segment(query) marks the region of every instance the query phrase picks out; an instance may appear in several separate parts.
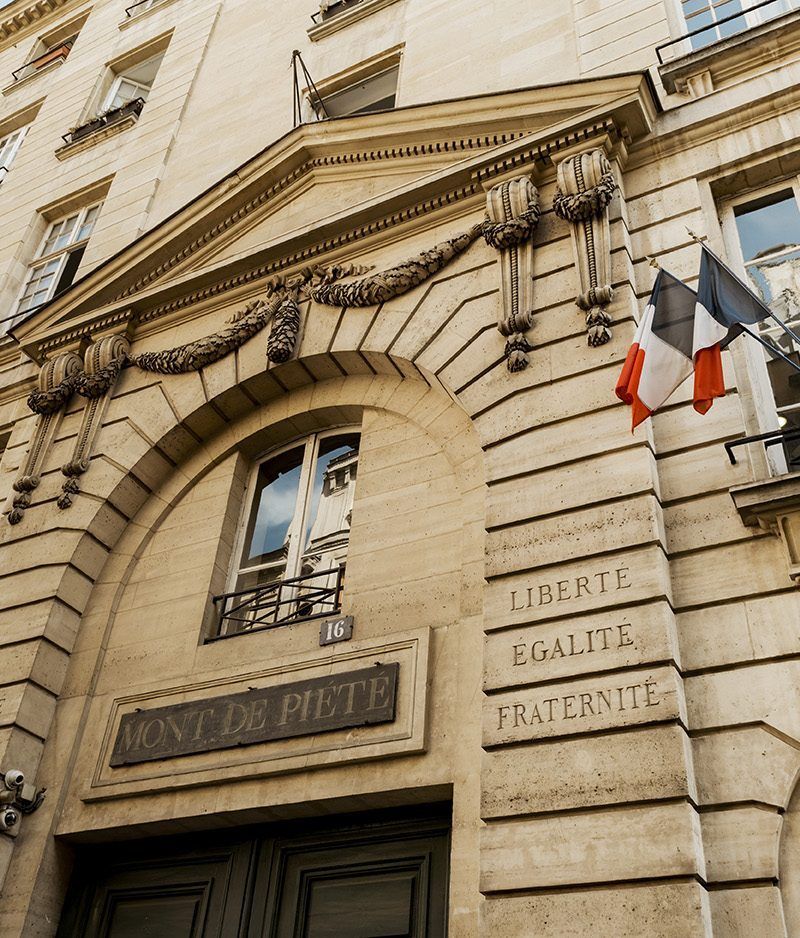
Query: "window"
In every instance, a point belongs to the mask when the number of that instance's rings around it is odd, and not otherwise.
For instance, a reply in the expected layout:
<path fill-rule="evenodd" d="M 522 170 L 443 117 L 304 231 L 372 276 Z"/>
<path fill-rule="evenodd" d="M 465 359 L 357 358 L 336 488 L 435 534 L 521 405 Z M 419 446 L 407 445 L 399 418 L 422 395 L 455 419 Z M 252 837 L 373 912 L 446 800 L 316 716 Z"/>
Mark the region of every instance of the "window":
<path fill-rule="evenodd" d="M 799 0 L 773 0 L 754 10 L 749 9 L 752 3 L 743 5 L 742 0 L 682 0 L 682 8 L 688 31 L 704 30 L 697 35 L 691 37 L 691 47 L 696 49 L 704 47 L 796 9 L 800 4 Z M 734 18 L 724 22 L 729 16 Z"/>
<path fill-rule="evenodd" d="M 28 126 L 19 128 L 0 139 L 0 183 L 4 179 L 17 153 L 28 130 Z"/>
<path fill-rule="evenodd" d="M 777 190 L 764 196 L 734 205 L 733 218 L 745 272 L 753 289 L 787 325 L 794 332 L 800 332 L 800 205 L 797 186 Z M 787 430 L 799 430 L 798 439 L 784 445 L 787 468 L 793 471 L 800 470 L 800 376 L 781 359 L 770 357 L 768 351 L 756 349 L 761 373 L 766 375 L 779 426 Z M 761 334 L 792 360 L 800 364 L 800 347 L 778 325 L 767 319 L 761 326 Z"/>
<path fill-rule="evenodd" d="M 255 471 L 238 545 L 230 593 L 221 598 L 219 634 L 228 634 L 253 628 L 278 625 L 291 620 L 337 612 L 343 580 L 358 463 L 359 432 L 337 429 L 293 444 L 266 459 Z"/>
<path fill-rule="evenodd" d="M 139 2 L 127 7 L 126 12 L 128 17 L 136 16 L 150 9 L 162 1 L 163 0 L 139 0 Z"/>
<path fill-rule="evenodd" d="M 320 4 L 320 18 L 322 22 L 351 8 L 359 3 L 363 2 L 363 0 L 323 0 Z"/>
<path fill-rule="evenodd" d="M 110 87 L 101 102 L 100 113 L 117 109 L 137 99 L 146 101 L 150 91 L 163 56 L 159 55 L 113 76 Z"/>
<path fill-rule="evenodd" d="M 313 105 L 318 119 L 361 114 L 390 109 L 395 106 L 399 71 L 399 62 L 382 71 L 369 75 L 358 81 L 343 88 L 326 94 L 324 90 L 321 91 L 321 103 L 318 99 Z"/>
<path fill-rule="evenodd" d="M 40 39 L 36 44 L 29 59 L 23 66 L 12 73 L 14 80 L 19 81 L 32 76 L 52 65 L 59 64 L 66 60 L 77 38 L 79 29 L 86 16 L 78 24 L 74 21 Z"/>
<path fill-rule="evenodd" d="M 70 214 L 51 224 L 39 249 L 35 263 L 31 265 L 25 287 L 17 307 L 18 315 L 27 312 L 43 304 L 71 285 L 75 277 L 102 204 L 98 203 Z"/>
<path fill-rule="evenodd" d="M 260 464 L 255 472 L 238 546 L 230 593 L 222 598 L 220 634 L 224 634 L 336 612 L 348 546 L 359 449 L 359 433 L 352 430 L 338 430 L 322 433 L 281 450 Z"/>

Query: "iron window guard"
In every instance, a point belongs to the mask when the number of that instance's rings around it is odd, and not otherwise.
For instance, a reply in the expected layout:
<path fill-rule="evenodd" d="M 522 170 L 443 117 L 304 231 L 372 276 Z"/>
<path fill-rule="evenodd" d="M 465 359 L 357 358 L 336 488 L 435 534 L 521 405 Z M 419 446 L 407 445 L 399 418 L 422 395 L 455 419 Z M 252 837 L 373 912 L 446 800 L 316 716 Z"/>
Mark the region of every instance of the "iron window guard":
<path fill-rule="evenodd" d="M 97 115 L 81 125 L 72 129 L 66 134 L 62 135 L 65 144 L 74 143 L 108 126 L 112 126 L 117 123 L 132 115 L 138 117 L 144 107 L 145 99 L 138 97 L 118 107 Z"/>
<path fill-rule="evenodd" d="M 14 81 L 18 81 L 27 76 L 22 73 L 32 73 L 38 70 L 51 61 L 59 60 L 64 61 L 68 56 L 74 44 L 75 39 L 70 39 L 47 51 L 27 62 L 20 67 L 12 72 L 12 77 Z"/>
<path fill-rule="evenodd" d="M 341 566 L 294 577 L 270 582 L 256 587 L 213 596 L 213 603 L 220 609 L 216 632 L 211 641 L 246 632 L 267 630 L 297 622 L 326 617 L 339 613 L 343 588 L 345 567 Z"/>
<path fill-rule="evenodd" d="M 326 4 L 321 4 L 320 10 L 310 16 L 312 20 L 315 24 L 322 23 L 363 2 L 363 0 L 335 0 Z M 775 3 L 775 0 L 770 1 Z"/>
<path fill-rule="evenodd" d="M 657 58 L 660 65 L 665 64 L 662 54 L 662 50 L 683 42 L 694 37 L 732 21 L 746 16 L 750 13 L 770 5 L 781 2 L 781 0 L 762 0 L 745 10 L 729 15 L 707 25 L 688 32 L 676 39 L 671 40 L 656 47 Z M 741 32 L 746 32 L 749 28 L 745 22 Z M 692 49 L 691 52 L 700 51 L 700 49 Z M 710 47 L 715 43 L 709 43 Z M 715 42 L 724 41 L 720 39 Z M 701 48 L 708 48 L 707 45 Z"/>
<path fill-rule="evenodd" d="M 742 437 L 734 440 L 725 442 L 724 447 L 731 464 L 735 465 L 737 461 L 733 452 L 733 448 L 763 441 L 765 448 L 783 444 L 785 449 L 787 443 L 800 440 L 800 429 L 770 431 L 765 433 Z M 790 456 L 787 452 L 787 463 Z"/>

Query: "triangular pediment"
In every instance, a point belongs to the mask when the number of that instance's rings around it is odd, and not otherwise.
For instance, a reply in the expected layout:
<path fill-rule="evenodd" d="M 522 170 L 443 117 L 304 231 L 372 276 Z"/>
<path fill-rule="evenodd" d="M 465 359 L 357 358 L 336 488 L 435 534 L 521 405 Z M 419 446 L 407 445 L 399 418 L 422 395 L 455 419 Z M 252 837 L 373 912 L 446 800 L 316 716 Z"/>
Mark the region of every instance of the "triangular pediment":
<path fill-rule="evenodd" d="M 191 297 L 217 293 L 285 271 L 368 244 L 369 239 L 428 213 L 435 225 L 437 212 L 452 211 L 456 202 L 472 212 L 481 201 L 487 181 L 512 171 L 548 174 L 564 148 L 605 135 L 632 143 L 650 132 L 657 107 L 648 76 L 636 73 L 402 108 L 393 111 L 332 120 L 296 128 L 86 276 L 14 329 L 14 335 L 31 356 L 40 360 L 47 351 L 118 322 L 157 317 L 159 310 L 190 306 Z"/>

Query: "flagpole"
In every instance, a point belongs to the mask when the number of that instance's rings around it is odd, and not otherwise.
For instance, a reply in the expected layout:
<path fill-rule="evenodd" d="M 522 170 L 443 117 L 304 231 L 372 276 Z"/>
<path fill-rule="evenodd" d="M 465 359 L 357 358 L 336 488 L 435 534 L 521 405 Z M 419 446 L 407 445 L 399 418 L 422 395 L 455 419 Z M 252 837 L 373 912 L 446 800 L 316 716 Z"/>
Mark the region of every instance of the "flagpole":
<path fill-rule="evenodd" d="M 771 345 L 756 333 L 752 331 L 739 322 L 739 326 L 745 334 L 747 334 L 765 347 L 768 351 L 772 355 L 780 358 L 796 371 L 800 374 L 800 366 L 782 352 Z"/>
<path fill-rule="evenodd" d="M 727 266 L 723 260 L 711 250 L 707 243 L 707 238 L 702 238 L 686 226 L 687 232 L 694 241 L 699 244 L 718 262 L 720 266 L 742 286 L 752 294 L 753 292 L 750 286 L 741 280 L 739 276 Z M 783 330 L 787 334 L 800 346 L 800 336 L 791 331 L 781 319 L 770 309 L 768 305 L 761 300 L 758 300 L 769 315 Z"/>

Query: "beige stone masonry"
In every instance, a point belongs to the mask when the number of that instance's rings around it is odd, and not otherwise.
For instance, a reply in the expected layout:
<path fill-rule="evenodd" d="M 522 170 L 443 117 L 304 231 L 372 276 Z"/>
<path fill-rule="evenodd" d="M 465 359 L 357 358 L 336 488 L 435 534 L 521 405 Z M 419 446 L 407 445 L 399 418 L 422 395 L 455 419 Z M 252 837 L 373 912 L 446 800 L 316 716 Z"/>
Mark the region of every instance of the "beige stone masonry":
<path fill-rule="evenodd" d="M 483 830 L 482 843 L 484 862 L 480 887 L 487 893 L 502 890 L 553 887 L 583 883 L 626 881 L 666 876 L 704 876 L 702 861 L 698 864 L 699 826 L 693 808 L 682 801 L 654 806 L 627 807 L 561 816 L 492 822 Z"/>
<path fill-rule="evenodd" d="M 543 938 L 579 938 L 597 931 L 600 926 L 616 938 L 674 938 L 711 934 L 707 895 L 700 884 L 688 879 L 683 882 L 618 886 L 612 889 L 600 888 L 514 896 L 489 897 L 482 907 L 483 934 L 502 935 L 506 938 L 528 938 L 532 922 L 536 922 L 537 934 Z M 746 932 L 730 932 L 725 938 L 737 938 Z"/>
<path fill-rule="evenodd" d="M 651 662 L 677 660 L 677 644 L 674 632 L 674 619 L 667 603 L 656 602 L 613 611 L 573 617 L 550 623 L 491 633 L 487 636 L 484 663 L 484 685 L 487 690 L 538 684 L 586 674 L 626 668 Z"/>
<path fill-rule="evenodd" d="M 482 816 L 486 819 L 580 809 L 598 806 L 695 796 L 687 760 L 685 732 L 677 725 L 642 728 L 572 740 L 546 740 L 532 746 L 498 749 L 485 753 L 483 771 Z"/>
<path fill-rule="evenodd" d="M 679 677 L 671 667 L 654 667 L 646 670 L 633 670 L 533 688 L 521 689 L 488 697 L 484 704 L 483 737 L 485 747 L 566 735 L 581 734 L 634 725 L 677 720 L 685 725 L 686 719 Z"/>

